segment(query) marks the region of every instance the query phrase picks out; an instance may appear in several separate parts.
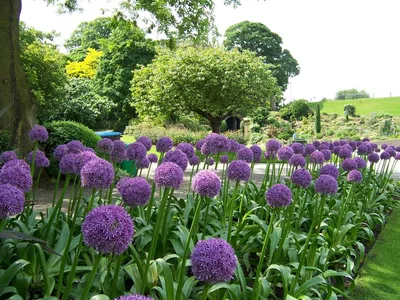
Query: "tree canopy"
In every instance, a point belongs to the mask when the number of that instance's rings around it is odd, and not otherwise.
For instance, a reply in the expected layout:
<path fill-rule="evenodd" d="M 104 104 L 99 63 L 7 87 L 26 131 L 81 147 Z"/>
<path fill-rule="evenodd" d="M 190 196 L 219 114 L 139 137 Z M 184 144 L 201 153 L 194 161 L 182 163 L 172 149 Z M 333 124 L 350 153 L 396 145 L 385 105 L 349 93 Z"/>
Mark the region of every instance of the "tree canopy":
<path fill-rule="evenodd" d="M 88 48 L 86 56 L 83 61 L 70 61 L 66 66 L 66 71 L 68 75 L 72 77 L 93 78 L 96 74 L 99 65 L 101 54 L 102 56 L 102 51 L 99 51 L 92 48 Z"/>
<path fill-rule="evenodd" d="M 217 48 L 205 48 L 185 47 L 173 52 L 162 48 L 152 63 L 134 72 L 132 84 L 133 105 L 141 116 L 155 116 L 172 112 L 195 112 L 209 121 L 214 132 L 219 132 L 221 123 L 226 118 L 233 115 L 242 115 L 263 104 L 273 95 L 279 94 L 280 90 L 276 83 L 276 79 L 272 75 L 269 66 L 254 54 L 248 51 L 228 51 Z"/>
<path fill-rule="evenodd" d="M 264 62 L 273 65 L 272 71 L 274 76 L 277 80 L 278 85 L 284 90 L 286 90 L 289 78 L 298 75 L 300 71 L 297 60 L 293 58 L 289 50 L 282 48 L 282 39 L 278 34 L 271 31 L 268 27 L 261 23 L 256 23 L 245 21 L 244 22 L 238 23 L 228 28 L 225 34 L 224 46 L 228 49 L 248 50 L 254 52 L 263 59 Z"/>
<path fill-rule="evenodd" d="M 350 89 L 337 91 L 335 99 L 338 100 L 356 99 L 365 98 L 370 98 L 370 95 L 364 90 L 358 90 L 354 88 Z"/>

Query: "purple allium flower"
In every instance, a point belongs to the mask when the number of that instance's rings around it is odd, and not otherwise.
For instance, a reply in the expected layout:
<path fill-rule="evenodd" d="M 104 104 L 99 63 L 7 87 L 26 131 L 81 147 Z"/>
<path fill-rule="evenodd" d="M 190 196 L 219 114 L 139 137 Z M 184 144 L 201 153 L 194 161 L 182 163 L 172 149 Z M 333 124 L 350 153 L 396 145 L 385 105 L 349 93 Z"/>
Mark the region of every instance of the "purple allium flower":
<path fill-rule="evenodd" d="M 253 151 L 250 149 L 246 147 L 241 147 L 237 152 L 236 159 L 238 160 L 242 160 L 247 162 L 250 163 L 253 161 Z"/>
<path fill-rule="evenodd" d="M 345 147 L 341 147 L 338 153 L 339 158 L 343 159 L 350 158 L 351 158 L 352 154 L 352 151 Z"/>
<path fill-rule="evenodd" d="M 36 125 L 31 129 L 28 136 L 31 141 L 45 142 L 48 138 L 48 134 L 47 130 L 44 126 Z"/>
<path fill-rule="evenodd" d="M 53 153 L 53 156 L 56 161 L 60 161 L 64 155 L 68 154 L 68 147 L 66 145 L 62 144 L 56 147 Z"/>
<path fill-rule="evenodd" d="M 375 163 L 379 162 L 380 158 L 378 154 L 376 153 L 371 153 L 369 154 L 368 155 L 368 161 L 371 163 Z"/>
<path fill-rule="evenodd" d="M 398 147 L 395 147 L 395 150 L 398 152 L 400 152 L 400 146 L 396 146 Z M 374 147 L 374 149 L 376 148 L 378 147 Z M 375 143 L 374 145 L 376 145 Z"/>
<path fill-rule="evenodd" d="M 304 152 L 304 146 L 300 143 L 296 142 L 290 145 L 290 146 L 293 150 L 295 155 L 296 154 L 301 154 L 301 156 Z"/>
<path fill-rule="evenodd" d="M 314 140 L 316 141 L 312 141 L 314 142 L 312 143 L 315 147 L 317 150 L 318 150 L 321 144 L 318 140 Z"/>
<path fill-rule="evenodd" d="M 140 169 L 145 169 L 149 168 L 150 164 L 150 162 L 148 158 L 146 157 L 142 159 L 137 161 L 136 164 L 137 162 L 137 168 Z"/>
<path fill-rule="evenodd" d="M 374 150 L 373 146 L 369 143 L 367 145 L 366 143 L 367 150 L 367 154 L 370 153 L 372 153 Z"/>
<path fill-rule="evenodd" d="M 97 144 L 97 149 L 98 147 L 99 152 L 106 153 L 111 153 L 113 151 L 114 145 L 111 139 L 107 138 L 103 138 L 99 140 Z"/>
<path fill-rule="evenodd" d="M 369 142 L 370 140 L 370 139 L 366 137 L 361 140 L 364 142 Z"/>
<path fill-rule="evenodd" d="M 215 162 L 214 158 L 210 157 L 208 157 L 206 162 L 209 166 L 213 166 Z"/>
<path fill-rule="evenodd" d="M 374 152 L 378 153 L 382 151 L 381 150 L 380 148 L 376 148 L 375 150 L 374 148 Z"/>
<path fill-rule="evenodd" d="M 49 167 L 50 163 L 49 159 L 48 159 L 42 151 L 38 150 L 36 150 L 35 159 L 35 166 L 39 168 L 44 167 L 42 168 L 46 168 Z M 27 158 L 27 162 L 31 164 L 32 162 L 33 155 L 33 151 L 32 151 L 28 154 Z"/>
<path fill-rule="evenodd" d="M 191 256 L 192 271 L 197 279 L 204 282 L 213 284 L 221 282 L 226 282 L 232 279 L 235 270 L 237 265 L 237 260 L 233 248 L 224 240 L 218 238 L 214 238 L 197 242 Z"/>
<path fill-rule="evenodd" d="M 116 300 L 155 300 L 151 297 L 149 297 L 138 294 L 131 294 L 129 295 L 120 296 L 120 297 L 113 299 Z"/>
<path fill-rule="evenodd" d="M 292 195 L 291 191 L 286 185 L 282 184 L 276 184 L 267 190 L 265 197 L 267 202 L 269 206 L 274 207 L 285 207 L 290 205 L 292 201 Z"/>
<path fill-rule="evenodd" d="M 362 144 L 360 145 L 359 145 L 357 149 L 357 153 L 360 155 L 364 155 L 368 153 L 368 149 L 366 144 Z"/>
<path fill-rule="evenodd" d="M 352 151 L 355 151 L 357 148 L 357 143 L 355 141 L 351 141 L 350 140 L 349 145 L 352 149 Z"/>
<path fill-rule="evenodd" d="M 92 152 L 90 153 L 96 154 L 96 151 L 92 148 L 88 147 L 84 147 L 83 151 Z"/>
<path fill-rule="evenodd" d="M 320 151 L 324 149 L 330 150 L 330 144 L 327 142 L 322 142 L 319 148 L 320 148 Z"/>
<path fill-rule="evenodd" d="M 112 161 L 117 162 L 121 162 L 127 158 L 126 155 L 126 147 L 125 143 L 119 140 L 114 140 L 113 143 L 113 150 L 111 153 L 111 157 Z"/>
<path fill-rule="evenodd" d="M 272 152 L 270 152 L 266 151 L 264 154 L 265 159 L 270 160 L 275 159 L 276 157 L 276 153 Z"/>
<path fill-rule="evenodd" d="M 76 155 L 76 157 L 75 166 L 78 174 L 81 170 L 85 165 L 85 164 L 94 159 L 98 159 L 97 155 L 89 151 L 84 151 Z"/>
<path fill-rule="evenodd" d="M 19 189 L 23 192 L 28 192 L 32 185 L 32 178 L 30 174 L 30 167 L 23 160 L 15 159 L 17 160 L 12 160 L 6 163 L 0 171 L 0 184 L 11 184 Z"/>
<path fill-rule="evenodd" d="M 312 176 L 308 170 L 302 169 L 298 169 L 293 172 L 291 176 L 291 180 L 294 184 L 304 188 L 308 187 L 311 183 L 312 179 Z"/>
<path fill-rule="evenodd" d="M 178 149 L 174 150 L 171 150 L 166 153 L 164 159 L 163 158 L 163 163 L 166 162 L 172 162 L 178 165 L 182 170 L 183 171 L 185 171 L 188 165 L 188 159 L 185 153 Z"/>
<path fill-rule="evenodd" d="M 195 151 L 193 146 L 191 144 L 187 143 L 179 143 L 176 148 L 177 149 L 181 151 L 186 154 L 186 155 L 188 159 L 195 155 Z"/>
<path fill-rule="evenodd" d="M 158 187 L 167 187 L 165 188 L 172 187 L 178 190 L 182 183 L 184 175 L 184 174 L 181 167 L 179 167 L 176 163 L 170 162 L 164 162 L 160 165 L 159 165 L 155 171 L 155 177 L 154 179 Z"/>
<path fill-rule="evenodd" d="M 238 141 L 231 139 L 229 140 L 230 142 L 230 151 L 228 152 L 236 153 L 240 148 L 240 143 L 236 142 Z"/>
<path fill-rule="evenodd" d="M 230 180 L 237 181 L 242 181 L 246 182 L 250 179 L 251 171 L 251 170 L 249 166 L 245 161 L 241 160 L 233 160 L 228 166 L 228 170 L 227 168 L 228 173 L 228 177 Z"/>
<path fill-rule="evenodd" d="M 152 163 L 156 163 L 158 162 L 158 158 L 156 154 L 152 153 L 151 153 L 147 155 L 147 157 L 151 164 Z"/>
<path fill-rule="evenodd" d="M 270 153 L 274 152 L 276 153 L 282 146 L 280 142 L 274 139 L 271 139 L 267 141 L 266 146 L 266 152 L 270 152 Z"/>
<path fill-rule="evenodd" d="M 395 157 L 395 160 L 400 160 L 400 152 L 398 152 Z"/>
<path fill-rule="evenodd" d="M 226 137 L 223 135 L 218 134 L 214 133 L 210 133 L 205 139 L 205 144 L 208 144 L 212 155 L 213 154 L 224 152 L 229 152 L 231 147 L 230 140 Z"/>
<path fill-rule="evenodd" d="M 305 167 L 306 163 L 306 161 L 302 154 L 294 154 L 289 160 L 289 165 L 291 165 L 297 168 L 297 167 L 301 167 L 301 168 Z"/>
<path fill-rule="evenodd" d="M 387 147 L 388 149 L 388 145 L 385 143 L 384 142 L 381 146 L 381 147 L 384 151 Z"/>
<path fill-rule="evenodd" d="M 200 161 L 199 157 L 195 155 L 196 156 L 192 156 L 189 160 L 189 164 L 192 166 L 196 166 L 198 165 Z"/>
<path fill-rule="evenodd" d="M 335 146 L 333 150 L 333 153 L 337 155 L 339 155 L 339 150 L 340 152 L 341 148 L 340 146 Z"/>
<path fill-rule="evenodd" d="M 310 154 L 310 162 L 315 164 L 319 164 L 322 165 L 324 163 L 325 159 L 325 157 L 323 153 L 317 150 Z"/>
<path fill-rule="evenodd" d="M 126 152 L 127 157 L 129 160 L 136 161 L 141 160 L 146 157 L 146 153 L 147 151 L 145 147 L 142 143 L 136 142 L 131 144 L 127 147 Z"/>
<path fill-rule="evenodd" d="M 355 159 L 354 157 L 354 161 L 355 161 L 357 165 L 357 169 L 361 169 L 365 168 L 367 164 L 365 160 L 364 159 L 360 157 L 356 157 Z"/>
<path fill-rule="evenodd" d="M 0 184 L 0 220 L 15 215 L 22 213 L 24 209 L 24 195 L 22 191 L 16 187 L 10 184 Z"/>
<path fill-rule="evenodd" d="M 173 145 L 173 142 L 171 138 L 167 137 L 162 137 L 157 141 L 156 146 L 157 153 L 158 152 L 163 153 L 167 152 L 172 149 Z"/>
<path fill-rule="evenodd" d="M 342 169 L 345 171 L 349 171 L 357 169 L 357 162 L 350 158 L 346 158 L 342 163 Z"/>
<path fill-rule="evenodd" d="M 224 155 L 220 157 L 220 162 L 223 164 L 227 164 L 229 161 L 229 159 L 227 155 Z"/>
<path fill-rule="evenodd" d="M 314 145 L 312 144 L 307 144 L 305 147 L 304 153 L 307 155 L 309 155 L 315 151 L 316 151 L 316 149 Z"/>
<path fill-rule="evenodd" d="M 341 145 L 340 142 L 341 141 L 336 141 L 338 140 L 334 141 L 333 142 L 334 146 L 336 147 Z"/>
<path fill-rule="evenodd" d="M 15 152 L 13 151 L 7 151 L 3 152 L 0 156 L 0 165 L 12 160 L 17 159 L 18 159 L 18 158 Z"/>
<path fill-rule="evenodd" d="M 201 148 L 201 153 L 206 156 L 210 155 L 211 153 L 210 145 L 208 143 L 204 143 Z"/>
<path fill-rule="evenodd" d="M 323 174 L 318 177 L 315 182 L 315 190 L 317 193 L 326 194 L 334 194 L 337 192 L 338 188 L 338 184 L 337 180 L 333 177 L 329 175 Z"/>
<path fill-rule="evenodd" d="M 253 153 L 253 157 L 255 162 L 259 162 L 261 159 L 262 153 L 262 149 L 257 145 L 252 145 L 250 148 Z"/>
<path fill-rule="evenodd" d="M 146 205 L 149 200 L 151 195 L 151 185 L 143 178 L 137 177 L 135 178 L 123 178 L 117 183 L 117 188 L 122 197 L 122 199 L 127 205 L 133 207 Z"/>
<path fill-rule="evenodd" d="M 82 186 L 87 187 L 99 189 L 105 189 L 110 186 L 114 179 L 114 170 L 113 165 L 105 160 L 101 159 L 92 159 L 84 165 L 80 172 Z"/>
<path fill-rule="evenodd" d="M 327 149 L 321 149 L 320 152 L 324 155 L 325 161 L 329 161 L 331 158 L 331 151 Z"/>
<path fill-rule="evenodd" d="M 337 167 L 335 165 L 331 164 L 327 164 L 323 166 L 322 166 L 320 170 L 320 175 L 329 175 L 335 178 L 336 180 L 339 176 L 339 171 Z"/>
<path fill-rule="evenodd" d="M 204 139 L 200 139 L 202 140 L 198 140 L 195 145 L 195 147 L 197 151 L 201 151 L 202 146 L 204 145 L 205 141 Z"/>
<path fill-rule="evenodd" d="M 220 191 L 221 185 L 221 181 L 217 174 L 215 172 L 208 170 L 202 170 L 196 174 L 193 180 L 192 185 L 191 187 L 194 192 L 204 197 L 208 197 L 212 198 L 218 195 Z"/>
<path fill-rule="evenodd" d="M 383 151 L 380 156 L 381 159 L 384 160 L 389 160 L 391 156 L 390 155 L 388 152 L 384 151 Z"/>
<path fill-rule="evenodd" d="M 67 154 L 62 157 L 59 163 L 59 167 L 62 174 L 79 174 L 80 172 L 78 168 L 78 160 L 79 154 L 78 154 L 70 153 L 72 154 Z"/>
<path fill-rule="evenodd" d="M 387 150 L 385 151 L 389 153 L 391 157 L 395 157 L 396 155 L 396 151 L 391 149 L 389 150 Z"/>
<path fill-rule="evenodd" d="M 82 231 L 84 243 L 103 254 L 122 254 L 129 246 L 132 243 L 134 231 L 134 226 L 133 221 L 130 216 L 123 207 L 114 205 L 106 205 L 97 207 L 90 211 L 86 216 L 82 226 Z"/>
<path fill-rule="evenodd" d="M 120 140 L 113 140 L 113 152 L 124 152 L 126 150 L 126 146 L 125 143 Z"/>
<path fill-rule="evenodd" d="M 83 151 L 85 147 L 82 143 L 82 142 L 75 140 L 69 141 L 66 145 L 68 149 L 68 154 L 74 154 L 79 153 Z"/>
<path fill-rule="evenodd" d="M 362 174 L 357 170 L 353 170 L 349 172 L 347 177 L 347 181 L 349 182 L 353 182 L 357 183 L 362 181 Z"/>
<path fill-rule="evenodd" d="M 293 156 L 294 152 L 292 148 L 287 146 L 284 146 L 279 149 L 277 153 L 278 159 L 283 161 L 287 161 Z"/>
<path fill-rule="evenodd" d="M 136 142 L 141 143 L 145 146 L 146 150 L 148 151 L 150 150 L 152 146 L 152 142 L 150 138 L 146 136 L 140 136 L 136 141 Z"/>

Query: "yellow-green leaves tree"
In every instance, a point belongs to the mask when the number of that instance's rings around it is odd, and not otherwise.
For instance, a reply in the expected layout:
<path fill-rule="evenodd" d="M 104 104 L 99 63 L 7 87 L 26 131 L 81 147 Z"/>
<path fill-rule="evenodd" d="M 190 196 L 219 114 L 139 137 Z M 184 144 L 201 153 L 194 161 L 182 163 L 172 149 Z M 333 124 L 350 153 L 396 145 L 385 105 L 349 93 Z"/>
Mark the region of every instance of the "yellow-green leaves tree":
<path fill-rule="evenodd" d="M 95 49 L 89 48 L 86 56 L 84 60 L 79 62 L 73 61 L 69 62 L 66 66 L 66 71 L 67 75 L 71 77 L 86 78 L 93 78 L 96 74 L 99 65 L 100 59 L 102 52 Z"/>

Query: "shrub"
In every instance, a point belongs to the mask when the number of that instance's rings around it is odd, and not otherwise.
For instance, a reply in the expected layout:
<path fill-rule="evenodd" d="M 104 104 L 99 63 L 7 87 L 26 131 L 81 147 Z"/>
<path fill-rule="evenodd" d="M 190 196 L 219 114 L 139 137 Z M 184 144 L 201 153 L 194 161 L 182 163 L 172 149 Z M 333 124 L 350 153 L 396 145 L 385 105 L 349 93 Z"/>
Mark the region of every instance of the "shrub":
<path fill-rule="evenodd" d="M 247 144 L 249 137 L 244 134 L 241 130 L 236 130 L 238 131 L 228 131 L 223 134 L 228 137 L 230 139 L 236 140 L 238 142 L 242 144 Z"/>
<path fill-rule="evenodd" d="M 0 153 L 6 151 L 11 150 L 13 147 L 12 140 L 10 135 L 8 131 L 1 131 L 0 134 Z"/>
<path fill-rule="evenodd" d="M 344 106 L 344 110 L 345 116 L 349 116 L 354 117 L 355 115 L 356 109 L 354 105 L 347 104 L 345 105 Z"/>
<path fill-rule="evenodd" d="M 252 133 L 250 136 L 249 142 L 252 144 L 257 144 L 263 140 L 264 136 L 260 133 Z"/>
<path fill-rule="evenodd" d="M 315 130 L 318 135 L 321 131 L 321 121 L 320 108 L 319 104 L 317 104 L 316 111 L 315 126 Z"/>
<path fill-rule="evenodd" d="M 253 122 L 258 124 L 262 127 L 268 124 L 269 114 L 269 110 L 265 107 L 257 107 L 250 116 L 253 121 Z"/>
<path fill-rule="evenodd" d="M 300 120 L 304 118 L 302 117 L 306 117 L 310 114 L 312 114 L 312 112 L 308 105 L 308 102 L 305 100 L 296 100 L 288 105 L 288 106 L 280 110 L 281 114 L 281 117 L 286 120 L 293 120 L 291 119 Z"/>

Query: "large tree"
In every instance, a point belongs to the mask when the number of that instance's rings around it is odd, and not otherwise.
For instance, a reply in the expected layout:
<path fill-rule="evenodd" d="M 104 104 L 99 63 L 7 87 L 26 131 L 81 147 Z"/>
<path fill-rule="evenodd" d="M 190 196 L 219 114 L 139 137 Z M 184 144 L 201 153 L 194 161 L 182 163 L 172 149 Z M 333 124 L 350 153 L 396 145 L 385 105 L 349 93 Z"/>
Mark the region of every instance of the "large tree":
<path fill-rule="evenodd" d="M 206 48 L 184 47 L 174 52 L 162 49 L 153 62 L 146 67 L 135 71 L 132 85 L 133 105 L 141 116 L 155 116 L 161 114 L 194 112 L 205 118 L 210 122 L 213 132 L 220 132 L 221 122 L 229 116 L 246 114 L 258 106 L 265 105 L 266 100 L 273 95 L 279 94 L 280 90 L 268 66 L 253 53 L 246 51 L 228 51 L 217 48 Z"/>
<path fill-rule="evenodd" d="M 257 23 L 246 21 L 238 23 L 228 28 L 225 34 L 224 46 L 228 49 L 238 49 L 241 51 L 246 50 L 254 52 L 259 56 L 262 57 L 264 62 L 273 65 L 273 74 L 282 90 L 286 90 L 288 84 L 289 78 L 298 75 L 300 70 L 297 62 L 288 50 L 282 48 L 282 39 L 278 34 L 271 31 L 268 27 L 261 23 Z"/>

